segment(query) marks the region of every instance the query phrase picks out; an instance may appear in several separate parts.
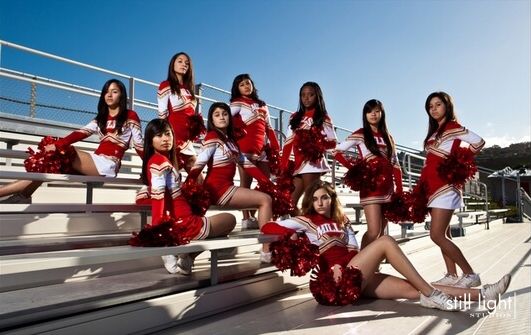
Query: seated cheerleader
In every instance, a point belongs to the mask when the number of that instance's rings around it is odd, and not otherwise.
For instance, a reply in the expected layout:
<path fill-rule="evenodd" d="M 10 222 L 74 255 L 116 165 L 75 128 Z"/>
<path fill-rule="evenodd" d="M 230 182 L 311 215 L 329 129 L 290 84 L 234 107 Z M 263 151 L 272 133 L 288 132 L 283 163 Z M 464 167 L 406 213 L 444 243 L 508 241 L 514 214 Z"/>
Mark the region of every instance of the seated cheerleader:
<path fill-rule="evenodd" d="M 164 119 L 153 119 L 147 126 L 145 132 L 145 143 L 144 147 L 145 157 L 142 168 L 142 180 L 148 187 L 150 193 L 152 212 L 152 226 L 160 224 L 163 218 L 168 215 L 186 227 L 186 236 L 193 240 L 224 236 L 228 235 L 233 229 L 236 223 L 234 215 L 223 213 L 209 217 L 194 215 L 189 203 L 181 193 L 181 176 L 176 167 L 176 153 L 172 129 L 168 121 Z M 169 273 L 177 273 L 190 276 L 195 257 L 199 254 L 182 254 L 177 257 L 173 255 L 162 256 L 165 267 Z"/>
<path fill-rule="evenodd" d="M 258 223 L 261 227 L 272 218 L 272 199 L 268 194 L 255 190 L 234 186 L 234 179 L 237 164 L 243 167 L 248 174 L 257 180 L 261 184 L 271 184 L 270 180 L 261 173 L 240 151 L 235 138 L 230 108 L 226 103 L 216 102 L 211 105 L 208 114 L 207 133 L 200 152 L 194 165 L 190 172 L 187 180 L 195 180 L 200 174 L 206 165 L 208 165 L 208 171 L 203 183 L 206 190 L 210 193 L 211 203 L 220 206 L 229 206 L 235 208 L 258 208 Z M 267 245 L 264 245 L 260 258 L 264 262 L 269 262 L 270 256 Z"/>
<path fill-rule="evenodd" d="M 361 243 L 362 249 L 376 239 L 383 235 L 387 224 L 383 214 L 383 205 L 390 202 L 394 191 L 393 184 L 393 178 L 397 193 L 402 193 L 402 179 L 400 165 L 396 153 L 394 141 L 387 129 L 384 106 L 379 100 L 373 99 L 365 103 L 362 114 L 363 122 L 363 127 L 357 130 L 347 137 L 347 139 L 337 146 L 335 157 L 341 164 L 350 169 L 352 168 L 352 163 L 342 154 L 352 147 L 356 146 L 361 165 L 365 164 L 371 170 L 367 173 L 375 175 L 365 183 L 360 183 L 359 189 L 354 189 L 360 192 L 360 201 L 367 220 L 367 231 L 363 236 Z M 347 180 L 350 174 L 346 174 L 346 185 L 350 184 Z M 355 179 L 361 178 L 361 175 L 353 175 Z"/>
<path fill-rule="evenodd" d="M 310 284 L 310 289 L 319 303 L 335 305 L 353 303 L 360 296 L 383 299 L 407 299 L 416 300 L 420 298 L 420 304 L 425 307 L 451 311 L 459 310 L 452 301 L 454 297 L 461 299 L 465 294 L 470 295 L 470 301 L 476 301 L 480 298 L 488 300 L 496 300 L 507 290 L 511 277 L 509 273 L 493 285 L 484 285 L 482 289 L 463 288 L 444 286 L 430 286 L 418 273 L 392 237 L 384 236 L 376 240 L 360 251 L 352 229 L 347 224 L 335 191 L 330 184 L 322 181 L 317 181 L 308 187 L 304 196 L 302 206 L 303 215 L 286 220 L 265 223 L 261 231 L 266 234 L 289 234 L 294 241 L 301 235 L 305 235 L 312 244 L 319 246 L 319 272 L 328 273 L 332 282 L 339 283 L 343 274 L 347 279 L 347 272 L 355 273 L 357 280 L 350 281 L 357 286 L 353 288 L 343 288 L 342 292 L 356 292 L 348 302 L 341 297 L 323 291 L 324 282 L 314 281 Z M 390 264 L 407 279 L 377 272 L 380 262 L 386 258 Z"/>
<path fill-rule="evenodd" d="M 71 161 L 71 168 L 78 173 L 90 176 L 98 176 L 115 177 L 118 173 L 123 156 L 133 140 L 134 147 L 140 157 L 143 157 L 142 150 L 143 145 L 140 120 L 137 114 L 127 108 L 127 96 L 126 89 L 123 83 L 115 78 L 106 82 L 102 88 L 98 104 L 98 113 L 94 120 L 79 130 L 74 131 L 66 137 L 45 146 L 44 150 L 48 152 L 60 151 L 72 144 L 97 133 L 100 139 L 100 144 L 94 153 L 88 153 L 77 149 L 73 150 L 73 157 Z M 31 196 L 42 183 L 38 181 L 20 180 L 0 188 L 0 197 L 13 194 L 14 195 L 2 202 L 6 203 L 31 203 Z M 53 172 L 44 170 L 43 172 Z"/>

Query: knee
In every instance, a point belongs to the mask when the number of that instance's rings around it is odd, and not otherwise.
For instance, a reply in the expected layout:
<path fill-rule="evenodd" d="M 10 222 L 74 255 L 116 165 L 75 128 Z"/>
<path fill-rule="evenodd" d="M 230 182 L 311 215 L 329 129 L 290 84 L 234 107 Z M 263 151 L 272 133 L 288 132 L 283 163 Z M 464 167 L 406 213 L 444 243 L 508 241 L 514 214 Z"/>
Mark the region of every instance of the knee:
<path fill-rule="evenodd" d="M 430 238 L 434 243 L 438 245 L 440 244 L 446 239 L 444 234 L 434 233 L 435 232 L 430 232 Z"/>

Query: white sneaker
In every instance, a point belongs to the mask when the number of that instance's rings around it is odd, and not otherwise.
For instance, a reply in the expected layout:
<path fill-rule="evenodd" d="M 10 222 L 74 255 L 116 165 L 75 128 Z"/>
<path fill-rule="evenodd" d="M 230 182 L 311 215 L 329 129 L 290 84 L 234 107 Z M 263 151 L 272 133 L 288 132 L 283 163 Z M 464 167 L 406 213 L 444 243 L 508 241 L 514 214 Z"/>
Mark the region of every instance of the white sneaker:
<path fill-rule="evenodd" d="M 248 219 L 243 219 L 241 223 L 242 227 L 243 230 L 252 229 L 259 229 L 258 221 L 254 218 L 250 218 Z"/>
<path fill-rule="evenodd" d="M 177 257 L 173 255 L 166 255 L 161 257 L 164 263 L 164 266 L 169 273 L 173 274 L 177 273 Z"/>
<path fill-rule="evenodd" d="M 430 296 L 426 296 L 420 293 L 420 305 L 427 308 L 433 308 L 445 311 L 459 311 L 459 308 L 453 302 L 452 298 L 446 294 L 436 289 L 434 289 Z"/>
<path fill-rule="evenodd" d="M 194 259 L 188 254 L 181 254 L 183 255 L 179 255 L 179 256 L 176 263 L 176 273 L 178 273 L 184 275 L 190 275 L 192 271 L 192 268 L 194 264 Z"/>
<path fill-rule="evenodd" d="M 453 286 L 456 287 L 465 288 L 469 288 L 476 287 L 481 285 L 481 281 L 479 275 L 480 274 L 473 273 L 471 274 L 463 274 L 459 279 Z"/>
<path fill-rule="evenodd" d="M 265 252 L 261 251 L 260 254 L 260 262 L 263 263 L 271 263 L 271 252 Z"/>
<path fill-rule="evenodd" d="M 454 286 L 457 281 L 459 280 L 458 276 L 453 274 L 447 273 L 444 277 L 436 281 L 430 283 L 433 285 L 452 286 Z"/>
<path fill-rule="evenodd" d="M 506 292 L 511 281 L 511 274 L 506 274 L 497 282 L 493 284 L 485 284 L 481 290 L 481 293 L 485 301 L 494 301 L 498 302 L 502 294 Z"/>

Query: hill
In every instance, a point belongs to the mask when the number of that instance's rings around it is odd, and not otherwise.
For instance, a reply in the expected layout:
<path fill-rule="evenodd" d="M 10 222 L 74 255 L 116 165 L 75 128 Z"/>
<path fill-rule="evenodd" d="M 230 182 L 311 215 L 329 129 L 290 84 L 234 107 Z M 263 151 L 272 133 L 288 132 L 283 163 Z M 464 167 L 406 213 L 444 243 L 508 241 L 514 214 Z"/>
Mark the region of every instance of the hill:
<path fill-rule="evenodd" d="M 476 160 L 478 165 L 495 170 L 499 170 L 508 166 L 514 169 L 522 166 L 531 167 L 531 142 L 523 142 L 521 143 L 516 143 L 504 148 L 496 145 L 483 149 L 477 157 Z"/>

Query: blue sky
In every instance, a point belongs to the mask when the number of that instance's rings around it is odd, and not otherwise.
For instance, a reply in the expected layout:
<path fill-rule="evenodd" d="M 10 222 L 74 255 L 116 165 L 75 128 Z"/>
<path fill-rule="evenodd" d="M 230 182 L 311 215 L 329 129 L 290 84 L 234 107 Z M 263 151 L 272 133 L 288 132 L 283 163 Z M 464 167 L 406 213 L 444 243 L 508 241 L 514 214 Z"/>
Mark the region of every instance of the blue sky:
<path fill-rule="evenodd" d="M 488 146 L 496 144 L 503 146 L 516 142 L 529 141 L 531 134 L 531 87 L 530 54 L 531 8 L 529 0 L 489 1 L 369 1 L 335 0 L 208 1 L 132 0 L 101 1 L 33 0 L 20 1 L 0 0 L 0 39 L 159 83 L 165 77 L 169 60 L 174 53 L 184 50 L 192 56 L 196 74 L 196 82 L 203 82 L 229 90 L 235 74 L 251 73 L 262 98 L 271 104 L 291 110 L 297 108 L 299 87 L 306 81 L 316 81 L 322 87 L 329 112 L 336 125 L 354 130 L 361 126 L 361 111 L 364 103 L 371 98 L 382 100 L 386 108 L 388 127 L 399 144 L 420 149 L 427 129 L 427 117 L 423 105 L 428 94 L 436 90 L 444 90 L 453 96 L 460 122 L 485 138 Z M 6 58 L 2 66 L 18 60 Z"/>

